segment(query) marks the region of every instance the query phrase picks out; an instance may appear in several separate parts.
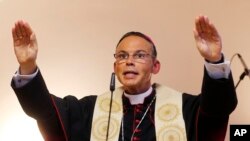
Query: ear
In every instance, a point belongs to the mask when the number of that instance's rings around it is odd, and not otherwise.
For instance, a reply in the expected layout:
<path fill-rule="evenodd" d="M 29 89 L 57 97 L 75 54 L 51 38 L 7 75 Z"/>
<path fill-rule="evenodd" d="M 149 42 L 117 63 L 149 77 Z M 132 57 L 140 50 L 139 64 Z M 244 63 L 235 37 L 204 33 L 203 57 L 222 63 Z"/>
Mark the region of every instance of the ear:
<path fill-rule="evenodd" d="M 152 71 L 153 74 L 157 74 L 160 70 L 160 62 L 156 59 L 155 61 L 154 59 Z"/>

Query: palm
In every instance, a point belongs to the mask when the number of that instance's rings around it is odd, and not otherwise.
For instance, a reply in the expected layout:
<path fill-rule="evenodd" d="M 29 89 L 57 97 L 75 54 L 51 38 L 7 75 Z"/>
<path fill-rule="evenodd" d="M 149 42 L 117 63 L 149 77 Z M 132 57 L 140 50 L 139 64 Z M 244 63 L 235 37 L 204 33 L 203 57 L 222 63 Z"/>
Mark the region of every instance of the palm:
<path fill-rule="evenodd" d="M 14 48 L 17 59 L 20 64 L 26 63 L 27 62 L 32 61 L 36 59 L 36 53 L 37 55 L 36 47 L 34 47 L 34 45 L 33 41 L 29 40 L 30 39 L 25 39 L 26 37 L 21 38 L 23 39 L 19 39 L 15 41 L 14 42 Z"/>

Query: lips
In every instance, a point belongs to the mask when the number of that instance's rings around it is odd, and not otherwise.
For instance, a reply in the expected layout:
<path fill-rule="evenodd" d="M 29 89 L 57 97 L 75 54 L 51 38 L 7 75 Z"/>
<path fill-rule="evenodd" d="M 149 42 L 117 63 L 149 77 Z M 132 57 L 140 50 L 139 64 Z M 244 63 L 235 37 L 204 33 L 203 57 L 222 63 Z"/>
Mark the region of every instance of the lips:
<path fill-rule="evenodd" d="M 126 78 L 131 78 L 129 79 L 134 78 L 135 78 L 135 75 L 136 77 L 139 73 L 135 71 L 129 70 L 128 71 L 124 71 L 123 74 L 125 77 Z"/>
<path fill-rule="evenodd" d="M 132 74 L 133 74 L 137 75 L 138 73 L 139 72 L 128 70 L 130 71 L 125 71 L 124 70 L 123 75 Z"/>

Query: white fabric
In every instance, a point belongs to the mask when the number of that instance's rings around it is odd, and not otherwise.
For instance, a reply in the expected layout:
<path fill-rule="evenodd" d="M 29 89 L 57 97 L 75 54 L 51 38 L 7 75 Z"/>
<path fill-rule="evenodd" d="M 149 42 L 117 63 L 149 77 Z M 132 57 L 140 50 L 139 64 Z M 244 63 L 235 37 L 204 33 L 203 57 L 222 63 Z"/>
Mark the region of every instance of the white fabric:
<path fill-rule="evenodd" d="M 14 83 L 17 88 L 19 88 L 25 85 L 33 79 L 37 74 L 39 69 L 37 69 L 33 74 L 27 75 L 21 75 L 19 71 L 19 70 L 15 73 L 13 77 Z"/>
<path fill-rule="evenodd" d="M 225 62 L 217 64 L 213 64 L 211 63 L 205 62 L 205 67 L 208 73 L 211 78 L 216 79 L 224 78 L 228 79 L 230 72 L 230 61 L 225 61 Z"/>
<path fill-rule="evenodd" d="M 142 104 L 144 103 L 144 99 L 152 93 L 153 89 L 151 86 L 146 92 L 139 94 L 137 94 L 131 95 L 124 92 L 124 94 L 130 101 L 130 103 L 131 105 Z"/>

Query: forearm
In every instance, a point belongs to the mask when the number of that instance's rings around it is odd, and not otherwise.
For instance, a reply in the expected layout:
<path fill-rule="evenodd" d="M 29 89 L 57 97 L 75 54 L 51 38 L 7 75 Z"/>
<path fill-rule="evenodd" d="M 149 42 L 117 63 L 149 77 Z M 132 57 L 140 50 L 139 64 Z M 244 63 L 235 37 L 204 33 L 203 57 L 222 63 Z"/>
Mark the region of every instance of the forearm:
<path fill-rule="evenodd" d="M 41 71 L 38 71 L 34 78 L 33 78 L 27 82 L 28 83 L 21 87 L 16 87 L 14 80 L 12 80 L 11 86 L 15 92 L 18 99 L 22 107 L 26 114 L 36 119 L 40 130 L 43 136 L 46 141 L 61 141 L 65 140 L 65 138 L 59 118 L 59 116 L 53 103 L 52 98 L 53 97 L 49 92 L 47 88 L 40 72 Z"/>
<path fill-rule="evenodd" d="M 38 72 L 38 74 L 31 80 L 28 83 L 21 87 L 16 87 L 14 80 L 12 80 L 11 85 L 16 94 L 17 97 L 24 111 L 30 116 L 36 119 L 42 119 L 49 118 L 54 112 L 54 110 L 53 105 L 51 101 L 51 97 L 44 81 L 40 72 Z"/>
<path fill-rule="evenodd" d="M 231 72 L 228 77 L 228 79 L 224 78 L 218 79 L 214 79 L 209 76 L 205 68 L 204 75 L 204 77 L 202 86 L 201 101 L 200 105 L 201 109 L 201 111 L 207 114 L 217 116 L 225 116 L 230 114 L 235 108 L 237 104 L 237 99 L 233 80 Z"/>

